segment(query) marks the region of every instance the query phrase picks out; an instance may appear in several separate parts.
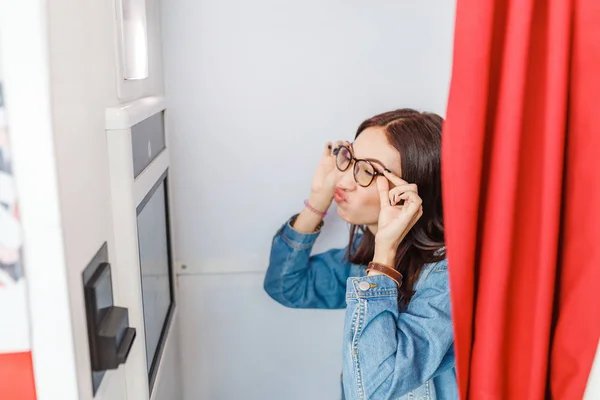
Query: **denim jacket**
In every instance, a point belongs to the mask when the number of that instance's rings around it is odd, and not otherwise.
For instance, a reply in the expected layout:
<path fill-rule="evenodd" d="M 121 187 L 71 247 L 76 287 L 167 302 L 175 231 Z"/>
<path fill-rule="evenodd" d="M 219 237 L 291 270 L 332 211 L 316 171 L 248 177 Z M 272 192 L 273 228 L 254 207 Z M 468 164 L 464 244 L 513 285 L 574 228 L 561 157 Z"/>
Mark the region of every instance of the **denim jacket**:
<path fill-rule="evenodd" d="M 453 342 L 447 265 L 446 260 L 424 266 L 415 285 L 415 293 L 405 310 L 399 309 L 397 284 L 385 275 L 366 276 L 365 267 L 352 264 L 345 260 L 346 249 L 335 249 L 316 255 L 311 255 L 312 248 L 320 232 L 305 234 L 295 231 L 287 221 L 277 233 L 273 240 L 269 264 L 264 283 L 265 290 L 273 299 L 285 306 L 295 308 L 346 309 L 343 342 L 343 396 L 350 400 L 379 400 L 396 399 L 443 400 L 458 399 Z"/>

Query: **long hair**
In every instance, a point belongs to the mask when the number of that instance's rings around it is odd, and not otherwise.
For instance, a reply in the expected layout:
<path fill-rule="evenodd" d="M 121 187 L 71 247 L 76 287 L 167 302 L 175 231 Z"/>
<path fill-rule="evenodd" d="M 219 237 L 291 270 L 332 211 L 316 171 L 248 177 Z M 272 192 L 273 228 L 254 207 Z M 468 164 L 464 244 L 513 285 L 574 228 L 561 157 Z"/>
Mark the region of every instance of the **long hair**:
<path fill-rule="evenodd" d="M 396 254 L 394 268 L 403 275 L 403 282 L 400 288 L 399 302 L 405 306 L 409 303 L 414 293 L 414 286 L 424 265 L 445 259 L 443 214 L 442 207 L 441 170 L 440 154 L 441 150 L 441 134 L 443 119 L 438 115 L 431 113 L 423 113 L 410 109 L 400 109 L 375 116 L 363 122 L 357 130 L 356 138 L 368 127 L 380 127 L 384 128 L 390 144 L 399 151 L 401 160 L 401 178 L 407 182 L 416 184 L 422 201 L 423 214 L 399 245 Z M 365 226 L 351 225 L 350 234 L 350 243 L 347 256 L 351 263 L 365 266 L 373 259 L 375 246 L 375 237 Z M 357 247 L 353 246 L 356 235 L 362 231 L 362 237 Z"/>

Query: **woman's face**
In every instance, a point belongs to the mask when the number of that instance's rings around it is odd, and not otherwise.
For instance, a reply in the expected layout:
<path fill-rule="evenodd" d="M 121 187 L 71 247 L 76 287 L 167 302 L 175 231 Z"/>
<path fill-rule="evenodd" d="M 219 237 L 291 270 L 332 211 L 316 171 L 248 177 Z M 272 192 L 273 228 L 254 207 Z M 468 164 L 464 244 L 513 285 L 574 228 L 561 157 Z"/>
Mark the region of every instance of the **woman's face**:
<path fill-rule="evenodd" d="M 375 180 L 367 187 L 363 187 L 357 184 L 353 176 L 354 162 L 345 172 L 339 171 L 338 182 L 335 192 L 335 200 L 338 206 L 337 211 L 340 217 L 347 222 L 356 225 L 367 225 L 376 230 L 380 208 L 380 199 Z M 370 127 L 361 132 L 352 146 L 353 156 L 357 159 L 367 159 L 374 167 L 380 171 L 385 167 L 398 176 L 401 176 L 401 165 L 399 152 L 392 146 L 388 142 L 384 128 L 380 127 Z M 390 182 L 390 188 L 393 187 Z"/>

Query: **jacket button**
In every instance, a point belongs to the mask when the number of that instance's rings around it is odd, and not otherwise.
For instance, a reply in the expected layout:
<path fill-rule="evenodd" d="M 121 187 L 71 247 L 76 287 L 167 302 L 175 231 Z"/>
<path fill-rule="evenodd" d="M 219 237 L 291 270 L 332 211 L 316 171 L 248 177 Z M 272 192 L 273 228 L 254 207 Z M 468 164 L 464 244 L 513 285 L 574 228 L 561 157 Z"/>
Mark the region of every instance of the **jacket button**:
<path fill-rule="evenodd" d="M 369 290 L 370 288 L 371 287 L 369 282 L 363 281 L 358 284 L 360 290 L 365 291 Z"/>

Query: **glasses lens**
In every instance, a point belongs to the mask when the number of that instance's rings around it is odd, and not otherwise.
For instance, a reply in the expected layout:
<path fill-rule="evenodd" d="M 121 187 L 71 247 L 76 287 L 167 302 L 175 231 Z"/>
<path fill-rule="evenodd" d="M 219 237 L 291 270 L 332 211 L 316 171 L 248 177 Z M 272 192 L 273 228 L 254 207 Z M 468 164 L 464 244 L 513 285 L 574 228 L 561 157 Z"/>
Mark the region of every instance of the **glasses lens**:
<path fill-rule="evenodd" d="M 351 163 L 352 159 L 351 153 L 350 152 L 348 148 L 344 146 L 340 146 L 337 153 L 336 158 L 336 164 L 337 168 L 341 171 L 343 171 L 347 170 Z"/>
<path fill-rule="evenodd" d="M 356 163 L 354 167 L 354 177 L 357 183 L 361 186 L 365 187 L 370 185 L 375 175 L 375 171 L 372 165 L 365 161 L 360 160 Z"/>

